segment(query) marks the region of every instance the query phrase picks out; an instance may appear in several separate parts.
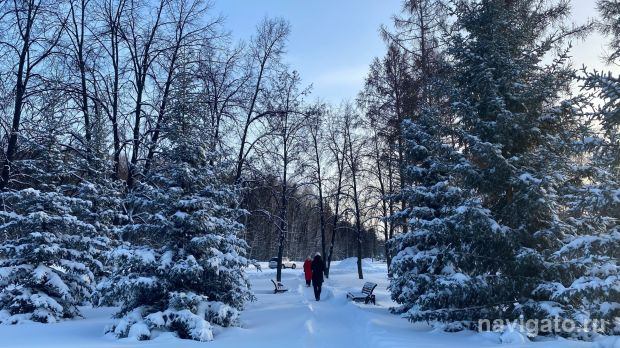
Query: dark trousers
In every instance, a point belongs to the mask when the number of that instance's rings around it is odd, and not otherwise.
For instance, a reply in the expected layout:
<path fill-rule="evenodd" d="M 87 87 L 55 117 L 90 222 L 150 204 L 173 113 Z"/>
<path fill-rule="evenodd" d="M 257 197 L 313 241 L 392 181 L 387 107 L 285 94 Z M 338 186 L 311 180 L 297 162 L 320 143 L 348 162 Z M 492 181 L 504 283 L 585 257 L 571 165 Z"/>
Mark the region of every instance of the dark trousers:
<path fill-rule="evenodd" d="M 321 288 L 322 283 L 318 283 L 313 281 L 313 287 L 315 298 L 318 302 L 320 300 Z"/>
<path fill-rule="evenodd" d="M 311 285 L 311 280 L 309 279 L 305 281 L 307 282 L 306 283 L 308 287 Z"/>

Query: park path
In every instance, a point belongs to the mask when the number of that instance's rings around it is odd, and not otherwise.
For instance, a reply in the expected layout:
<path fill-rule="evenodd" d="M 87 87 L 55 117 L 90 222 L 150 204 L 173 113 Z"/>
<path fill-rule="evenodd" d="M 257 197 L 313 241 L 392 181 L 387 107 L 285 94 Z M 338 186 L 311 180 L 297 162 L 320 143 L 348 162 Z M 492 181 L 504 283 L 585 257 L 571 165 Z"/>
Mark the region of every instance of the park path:
<path fill-rule="evenodd" d="M 249 270 L 249 275 L 257 300 L 248 305 L 242 316 L 242 327 L 223 331 L 210 345 L 214 347 L 230 347 L 237 342 L 252 341 L 252 347 L 340 347 L 442 347 L 447 343 L 439 338 L 446 333 L 430 333 L 427 325 L 413 325 L 406 320 L 389 312 L 389 307 L 394 305 L 389 296 L 387 274 L 384 264 L 378 264 L 366 271 L 364 280 L 357 279 L 357 270 L 346 267 L 333 270 L 330 278 L 324 283 L 321 300 L 315 301 L 312 287 L 306 287 L 302 269 L 283 269 L 282 282 L 289 290 L 284 293 L 274 294 L 271 279 L 275 279 L 275 270 L 265 269 L 261 271 Z M 360 291 L 364 281 L 371 281 L 378 284 L 375 293 L 377 297 L 377 305 L 356 303 L 347 300 L 346 293 L 350 291 Z M 467 340 L 467 335 L 459 335 Z M 476 339 L 478 347 L 481 342 Z"/>

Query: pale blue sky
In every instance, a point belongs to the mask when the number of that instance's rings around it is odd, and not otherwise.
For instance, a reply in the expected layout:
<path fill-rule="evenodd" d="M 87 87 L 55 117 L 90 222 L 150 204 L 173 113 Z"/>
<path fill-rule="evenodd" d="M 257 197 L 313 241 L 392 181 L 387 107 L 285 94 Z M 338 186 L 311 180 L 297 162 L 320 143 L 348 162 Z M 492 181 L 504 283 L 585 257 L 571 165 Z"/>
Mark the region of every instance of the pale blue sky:
<path fill-rule="evenodd" d="M 399 11 L 402 0 L 214 0 L 214 11 L 224 16 L 226 21 L 225 26 L 237 39 L 247 39 L 253 35 L 257 23 L 265 16 L 286 18 L 291 24 L 292 32 L 289 39 L 286 60 L 293 68 L 299 71 L 305 83 L 313 83 L 313 97 L 317 97 L 329 102 L 336 103 L 343 99 L 353 99 L 361 88 L 369 65 L 374 57 L 383 55 L 385 51 L 384 44 L 378 33 L 379 25 L 391 23 L 391 16 Z M 573 49 L 573 62 L 578 66 L 585 64 L 590 67 L 620 72 L 618 68 L 606 67 L 600 60 L 605 40 L 595 33 L 584 42 L 575 42 Z M 597 15 L 593 0 L 572 0 L 575 23 L 582 23 Z"/>

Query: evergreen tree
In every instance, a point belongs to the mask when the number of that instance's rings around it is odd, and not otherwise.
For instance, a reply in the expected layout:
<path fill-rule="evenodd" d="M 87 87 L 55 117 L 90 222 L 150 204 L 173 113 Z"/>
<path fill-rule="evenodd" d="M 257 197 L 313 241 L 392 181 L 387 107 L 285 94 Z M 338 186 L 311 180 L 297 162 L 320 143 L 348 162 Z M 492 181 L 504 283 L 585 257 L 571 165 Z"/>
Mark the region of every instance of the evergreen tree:
<path fill-rule="evenodd" d="M 571 145 L 581 132 L 577 101 L 560 99 L 569 91 L 575 75 L 567 60 L 566 41 L 585 32 L 587 28 L 579 27 L 567 29 L 563 22 L 571 12 L 568 2 L 532 0 L 502 1 L 455 1 L 456 33 L 450 39 L 448 50 L 454 61 L 456 93 L 452 103 L 462 125 L 459 130 L 465 156 L 473 164 L 466 173 L 465 185 L 476 190 L 481 196 L 483 206 L 487 207 L 495 220 L 507 228 L 506 236 L 514 246 L 513 251 L 494 250 L 494 245 L 481 241 L 494 257 L 488 261 L 500 263 L 497 270 L 507 282 L 503 284 L 499 296 L 501 305 L 495 305 L 500 318 L 532 318 L 571 317 L 570 313 L 561 311 L 561 304 L 549 298 L 548 289 L 559 283 L 559 270 L 563 266 L 554 253 L 574 234 L 574 227 L 562 219 L 563 209 L 559 198 L 560 192 L 574 175 L 574 150 Z M 548 56 L 554 56 L 547 64 L 544 59 Z M 476 314 L 471 320 L 482 318 Z"/>
<path fill-rule="evenodd" d="M 406 171 L 407 177 L 413 184 L 400 193 L 408 208 L 392 217 L 399 220 L 404 216 L 409 223 L 408 232 L 397 235 L 388 242 L 394 256 L 390 270 L 390 287 L 392 298 L 401 305 L 393 310 L 413 321 L 439 321 L 451 323 L 446 329 L 455 330 L 470 326 L 470 320 L 477 317 L 497 317 L 499 310 L 497 304 L 505 301 L 502 290 L 511 280 L 500 273 L 503 263 L 495 260 L 499 252 L 505 258 L 514 259 L 513 246 L 507 235 L 508 229 L 499 225 L 493 218 L 489 210 L 483 208 L 480 201 L 468 191 L 460 188 L 459 172 L 472 166 L 463 156 L 451 146 L 442 143 L 438 123 L 439 116 L 428 108 L 416 122 L 406 121 L 403 125 L 407 151 L 406 161 L 411 164 Z"/>
<path fill-rule="evenodd" d="M 614 183 L 601 167 L 580 166 L 578 162 L 588 157 L 582 150 L 593 140 L 584 136 L 589 124 L 584 122 L 582 97 L 562 100 L 575 80 L 575 73 L 568 63 L 566 41 L 587 31 L 582 27 L 567 29 L 562 23 L 571 11 L 566 2 L 547 2 L 538 0 L 504 1 L 487 0 L 471 1 L 452 2 L 456 21 L 447 45 L 453 69 L 441 84 L 451 87 L 450 104 L 458 122 L 442 130 L 439 126 L 447 118 L 440 107 L 422 106 L 419 119 L 402 124 L 407 141 L 410 187 L 402 193 L 409 206 L 392 218 L 407 217 L 412 231 L 398 236 L 389 243 L 396 255 L 391 270 L 391 288 L 394 299 L 402 305 L 397 310 L 413 320 L 438 320 L 449 323 L 448 328 L 475 327 L 478 319 L 552 318 L 557 316 L 583 323 L 584 319 L 613 318 L 617 310 L 617 268 L 614 254 L 618 249 L 614 212 L 616 208 Z M 555 58 L 546 63 L 544 59 L 556 52 Z M 442 95 L 435 89 L 430 95 Z M 452 146 L 442 144 L 452 139 Z"/>
<path fill-rule="evenodd" d="M 620 332 L 620 323 L 616 320 L 620 313 L 620 269 L 617 264 L 620 253 L 620 231 L 618 223 L 620 208 L 620 195 L 619 172 L 620 156 L 619 129 L 620 121 L 619 114 L 620 80 L 610 73 L 589 71 L 584 68 L 584 76 L 581 80 L 586 99 L 581 110 L 593 110 L 582 114 L 584 130 L 581 137 L 574 142 L 581 163 L 577 166 L 570 181 L 565 185 L 562 198 L 565 206 L 565 219 L 572 229 L 562 245 L 553 255 L 553 261 L 561 263 L 562 267 L 555 267 L 561 277 L 552 284 L 540 287 L 538 291 L 557 303 L 563 313 L 575 317 L 602 319 L 606 321 L 606 333 L 613 334 Z M 597 25 L 600 30 L 611 37 L 607 59 L 608 63 L 618 63 L 620 48 L 617 37 L 620 30 L 620 6 L 617 1 L 601 0 L 596 3 L 601 16 Z"/>
<path fill-rule="evenodd" d="M 549 284 L 542 284 L 535 290 L 535 294 L 549 301 L 562 315 L 581 323 L 584 318 L 601 320 L 605 320 L 605 325 L 600 325 L 606 334 L 617 334 L 620 330 L 620 323 L 616 320 L 620 314 L 620 268 L 618 264 L 620 245 L 620 231 L 617 220 L 620 209 L 620 190 L 617 181 L 594 162 L 582 165 L 573 180 L 564 188 L 562 198 L 566 208 L 562 215 L 571 230 L 564 239 L 562 244 L 549 258 L 550 269 L 554 271 L 556 277 Z"/>
<path fill-rule="evenodd" d="M 84 222 L 83 216 L 91 206 L 89 201 L 68 197 L 56 192 L 43 192 L 31 189 L 0 193 L 3 209 L 0 213 L 0 234 L 4 240 L 0 246 L 0 322 L 13 324 L 28 320 L 50 323 L 65 318 L 72 318 L 79 315 L 78 305 L 87 304 L 94 289 L 95 274 L 101 271 L 102 265 L 93 255 L 97 254 L 97 250 L 106 246 L 107 239 L 97 237 L 97 232 L 93 225 Z"/>
<path fill-rule="evenodd" d="M 170 142 L 153 169 L 129 194 L 125 204 L 128 211 L 129 224 L 119 231 L 126 243 L 110 253 L 109 258 L 114 267 L 114 274 L 99 285 L 102 303 L 120 302 L 119 321 L 109 330 L 119 337 L 151 338 L 153 331 L 164 330 L 176 332 L 179 337 L 208 342 L 213 338 L 212 325 L 228 326 L 238 324 L 238 312 L 253 296 L 249 289 L 249 283 L 242 270 L 250 261 L 245 257 L 247 245 L 240 237 L 243 227 L 238 221 L 244 212 L 237 208 L 238 192 L 234 186 L 228 186 L 222 182 L 220 169 L 210 164 L 213 154 L 206 150 L 210 143 L 201 138 L 208 133 L 192 122 L 193 104 L 189 100 L 188 86 L 184 85 L 175 92 L 174 118 L 167 136 Z"/>
<path fill-rule="evenodd" d="M 80 182 L 79 161 L 71 152 L 61 150 L 61 140 L 65 125 L 62 113 L 57 111 L 64 97 L 51 94 L 46 96 L 47 103 L 40 116 L 38 126 L 30 130 L 30 141 L 23 140 L 18 159 L 13 162 L 13 172 L 6 191 L 0 193 L 1 208 L 0 213 L 0 303 L 0 323 L 14 324 L 26 320 L 48 323 L 81 315 L 77 306 L 89 303 L 98 277 L 103 271 L 101 256 L 111 242 L 107 235 L 100 228 L 104 223 L 93 208 L 93 200 L 106 200 L 100 196 L 81 194 L 88 186 Z"/>

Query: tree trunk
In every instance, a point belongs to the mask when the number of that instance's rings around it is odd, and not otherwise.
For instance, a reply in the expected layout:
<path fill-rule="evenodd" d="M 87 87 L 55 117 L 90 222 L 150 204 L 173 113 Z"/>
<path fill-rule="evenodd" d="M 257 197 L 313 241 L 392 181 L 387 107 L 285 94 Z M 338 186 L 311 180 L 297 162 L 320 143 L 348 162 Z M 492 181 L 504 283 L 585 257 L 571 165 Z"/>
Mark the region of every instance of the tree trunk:
<path fill-rule="evenodd" d="M 344 138 L 344 143 L 342 156 L 339 160 L 337 147 L 334 151 L 336 156 L 336 160 L 338 167 L 338 181 L 336 193 L 335 198 L 335 210 L 333 219 L 332 230 L 331 242 L 329 248 L 329 253 L 327 257 L 326 277 L 328 278 L 332 259 L 335 242 L 336 232 L 338 224 L 339 217 L 340 199 L 342 188 L 342 183 L 345 160 L 346 152 L 346 138 Z"/>
<path fill-rule="evenodd" d="M 111 33 L 111 44 L 112 52 L 111 50 L 113 69 L 112 103 L 112 109 L 110 115 L 112 125 L 113 141 L 113 147 L 114 151 L 113 155 L 114 167 L 114 172 L 116 179 L 119 179 L 120 169 L 120 154 L 121 150 L 120 137 L 118 123 L 119 95 L 119 82 L 120 78 L 119 61 L 118 33 L 112 30 Z"/>
<path fill-rule="evenodd" d="M 113 146 L 114 175 L 116 179 L 120 179 L 120 154 L 122 150 L 119 126 L 119 110 L 120 88 L 120 56 L 119 39 L 121 38 L 120 29 L 120 21 L 121 15 L 124 11 L 125 1 L 121 0 L 118 5 L 115 12 L 113 11 L 111 3 L 109 8 L 106 7 L 107 28 L 110 41 L 109 55 L 111 60 L 113 71 L 112 91 L 106 90 L 107 98 L 110 98 L 111 110 L 106 108 L 106 112 L 111 123 L 112 128 Z"/>
<path fill-rule="evenodd" d="M 317 176 L 317 182 L 319 198 L 319 217 L 321 237 L 321 254 L 325 263 L 326 257 L 325 223 L 324 210 L 323 191 L 321 169 L 320 157 L 319 152 L 318 135 L 320 125 L 317 122 L 316 129 L 316 133 L 312 134 L 315 156 Z M 325 277 L 328 277 L 328 270 L 325 265 L 324 270 Z"/>
<path fill-rule="evenodd" d="M 165 2 L 164 0 L 160 0 L 157 11 L 155 22 L 154 22 L 143 48 L 139 47 L 135 40 L 129 44 L 133 44 L 133 55 L 134 67 L 136 95 L 136 99 L 134 115 L 134 123 L 132 135 L 132 153 L 128 172 L 127 187 L 129 189 L 133 188 L 136 180 L 140 146 L 141 142 L 140 137 L 143 96 L 146 86 L 146 82 L 150 67 L 152 62 L 151 58 L 152 50 L 152 46 L 155 41 L 156 35 L 160 25 L 161 17 Z"/>
<path fill-rule="evenodd" d="M 181 44 L 181 40 L 178 40 L 174 49 L 173 55 L 169 65 L 161 103 L 159 109 L 155 129 L 153 132 L 149 146 L 143 173 L 144 175 L 148 174 L 154 157 L 162 126 L 166 109 L 168 98 L 173 80 L 175 66 Z"/>
<path fill-rule="evenodd" d="M 254 112 L 255 105 L 259 94 L 265 67 L 267 60 L 267 56 L 264 57 L 266 58 L 261 61 L 259 72 L 249 108 L 246 116 L 246 120 L 243 131 L 241 139 L 235 175 L 235 182 L 239 183 L 242 173 L 243 166 L 245 159 L 245 146 L 250 126 L 252 122 L 252 116 Z"/>
<path fill-rule="evenodd" d="M 87 162 L 90 163 L 92 160 L 91 148 L 92 138 L 92 130 L 88 104 L 89 96 L 88 97 L 86 64 L 84 56 L 84 41 L 85 21 L 86 1 L 82 0 L 80 3 L 80 14 L 79 23 L 75 16 L 75 9 L 72 3 L 72 7 L 71 9 L 75 33 L 74 32 L 78 65 L 80 77 L 80 88 L 81 109 L 84 121 L 84 135 L 86 143 Z"/>
<path fill-rule="evenodd" d="M 376 165 L 377 177 L 379 184 L 379 188 L 381 196 L 381 205 L 383 217 L 383 224 L 385 244 L 384 246 L 387 265 L 389 271 L 390 263 L 391 259 L 388 246 L 389 234 L 388 210 L 388 203 L 386 199 L 387 192 L 386 191 L 382 172 L 381 159 L 381 154 L 379 148 L 378 142 L 379 142 L 378 136 L 375 132 L 373 139 L 375 147 L 375 157 Z"/>
<path fill-rule="evenodd" d="M 390 154 L 388 158 L 388 163 L 387 167 L 388 171 L 388 192 L 393 195 L 394 189 L 394 182 L 393 178 L 394 172 L 393 167 L 393 163 L 391 151 L 390 150 Z M 387 245 L 388 240 L 392 239 L 394 235 L 394 221 L 391 219 L 389 219 L 389 232 L 388 239 L 385 240 Z M 388 202 L 389 214 L 390 218 L 394 213 L 394 202 L 391 198 Z M 386 257 L 386 261 L 389 269 L 391 262 L 391 256 L 389 250 L 386 245 L 386 250 L 387 252 Z M 390 144 L 390 149 L 392 146 Z"/>
<path fill-rule="evenodd" d="M 15 96 L 14 101 L 14 110 L 11 131 L 10 135 L 2 172 L 2 180 L 0 184 L 0 189 L 4 190 L 9 184 L 11 167 L 17 147 L 17 142 L 19 131 L 22 107 L 23 107 L 24 97 L 26 85 L 22 77 L 25 58 L 25 55 L 21 55 L 20 59 L 18 71 Z"/>
<path fill-rule="evenodd" d="M 352 181 L 353 196 L 353 200 L 355 212 L 355 221 L 357 240 L 356 239 L 357 253 L 357 265 L 358 275 L 359 279 L 363 279 L 362 260 L 362 237 L 361 214 L 359 200 L 357 181 L 358 170 L 357 166 L 358 164 L 354 155 L 353 154 L 353 146 L 351 136 L 350 129 L 345 129 L 347 135 L 349 147 L 348 146 L 349 154 L 349 163 L 351 171 Z M 347 128 L 351 126 L 349 125 Z"/>
<path fill-rule="evenodd" d="M 283 175 L 281 187 L 281 194 L 280 201 L 281 199 L 280 216 L 280 231 L 278 249 L 278 260 L 276 280 L 281 281 L 282 260 L 285 240 L 288 226 L 287 215 L 287 203 L 288 205 L 287 196 L 288 192 L 287 181 L 288 158 L 287 139 L 287 131 L 286 122 L 282 133 L 283 137 Z"/>
<path fill-rule="evenodd" d="M 19 57 L 16 83 L 15 88 L 14 109 L 12 123 L 8 144 L 3 165 L 0 186 L 0 190 L 5 190 L 9 183 L 11 172 L 11 167 L 17 148 L 17 143 L 22 111 L 27 84 L 29 76 L 26 67 L 30 45 L 30 36 L 33 20 L 31 13 L 32 9 L 29 6 L 27 21 L 24 34 L 22 38 L 23 45 Z"/>

